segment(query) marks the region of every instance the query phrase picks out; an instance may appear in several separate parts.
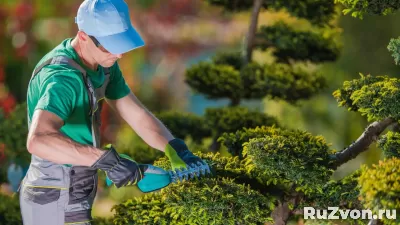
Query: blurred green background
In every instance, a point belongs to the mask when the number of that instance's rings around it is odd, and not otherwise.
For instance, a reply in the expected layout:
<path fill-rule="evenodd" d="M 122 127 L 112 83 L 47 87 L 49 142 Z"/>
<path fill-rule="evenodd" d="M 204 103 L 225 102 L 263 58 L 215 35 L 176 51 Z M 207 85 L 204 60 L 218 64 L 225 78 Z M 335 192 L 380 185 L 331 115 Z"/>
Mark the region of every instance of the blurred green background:
<path fill-rule="evenodd" d="M 184 72 L 190 65 L 209 58 L 217 51 L 223 49 L 240 49 L 243 37 L 247 31 L 250 12 L 230 15 L 199 0 L 126 0 L 130 8 L 132 22 L 145 39 L 146 46 L 125 55 L 119 62 L 125 78 L 132 90 L 145 105 L 154 113 L 170 109 L 195 113 L 202 116 L 206 107 L 228 105 L 228 100 L 212 101 L 192 92 L 184 81 Z M 242 103 L 247 106 L 259 109 L 278 118 L 281 124 L 291 128 L 304 129 L 316 135 L 323 135 L 333 148 L 341 150 L 357 139 L 369 123 L 361 115 L 338 107 L 331 93 L 343 85 L 343 81 L 359 78 L 359 73 L 375 75 L 387 75 L 398 77 L 399 68 L 395 66 L 387 48 L 390 39 L 400 36 L 400 27 L 397 23 L 400 19 L 400 14 L 382 17 L 378 16 L 366 16 L 361 20 L 342 15 L 337 21 L 341 30 L 340 41 L 344 47 L 338 62 L 322 64 L 322 71 L 328 81 L 328 88 L 321 94 L 307 101 L 303 101 L 296 107 L 282 101 L 270 100 Z M 27 85 L 33 68 L 41 57 L 63 40 L 76 34 L 77 30 L 74 18 L 81 1 L 76 0 L 64 1 L 36 0 L 0 0 L 0 107 L 2 111 L 0 120 L 7 121 L 17 105 L 25 101 Z M 103 113 L 103 141 L 117 144 L 123 149 L 136 148 L 141 154 L 141 160 L 150 160 L 160 153 L 149 148 L 139 137 L 106 107 Z M 142 195 L 134 187 L 118 189 L 101 184 L 95 206 L 95 215 L 111 215 L 110 208 L 115 203 L 128 198 Z M 336 171 L 335 177 L 339 178 L 353 171 L 364 163 L 370 164 L 379 161 L 382 152 L 373 146 L 368 150 Z M 259 19 L 259 25 L 268 24 L 278 19 L 291 20 L 284 12 L 262 12 Z M 3 148 L 0 142 L 0 164 L 4 168 L 7 164 L 7 155 L 3 154 Z M 1 192 L 12 194 L 11 186 L 5 182 L 1 186 Z M 255 59 L 261 61 L 268 60 L 270 56 L 255 52 Z M 306 26 L 299 22 L 299 26 Z"/>

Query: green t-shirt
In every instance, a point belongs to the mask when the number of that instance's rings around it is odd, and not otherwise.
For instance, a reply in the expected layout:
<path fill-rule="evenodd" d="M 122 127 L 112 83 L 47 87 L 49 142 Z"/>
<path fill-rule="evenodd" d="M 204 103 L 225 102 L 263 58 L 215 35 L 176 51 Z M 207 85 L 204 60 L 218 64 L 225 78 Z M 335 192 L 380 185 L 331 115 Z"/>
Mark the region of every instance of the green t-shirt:
<path fill-rule="evenodd" d="M 64 65 L 47 65 L 32 79 L 28 88 L 27 97 L 28 116 L 32 119 L 33 112 L 37 109 L 47 110 L 57 115 L 64 121 L 64 125 L 61 129 L 62 134 L 63 133 L 78 143 L 92 145 L 91 120 L 89 114 L 90 107 L 89 104 L 89 96 L 81 73 L 70 66 Z M 93 71 L 83 64 L 75 50 L 71 45 L 72 37 L 65 40 L 43 57 L 37 65 L 37 67 L 49 58 L 62 55 L 71 58 L 81 65 L 87 71 L 87 75 L 93 83 L 94 88 L 101 87 L 104 81 L 105 75 L 101 65 L 97 71 Z M 124 79 L 117 62 L 110 69 L 110 79 L 106 89 L 106 98 L 114 100 L 121 98 L 130 93 L 130 89 L 127 85 Z"/>

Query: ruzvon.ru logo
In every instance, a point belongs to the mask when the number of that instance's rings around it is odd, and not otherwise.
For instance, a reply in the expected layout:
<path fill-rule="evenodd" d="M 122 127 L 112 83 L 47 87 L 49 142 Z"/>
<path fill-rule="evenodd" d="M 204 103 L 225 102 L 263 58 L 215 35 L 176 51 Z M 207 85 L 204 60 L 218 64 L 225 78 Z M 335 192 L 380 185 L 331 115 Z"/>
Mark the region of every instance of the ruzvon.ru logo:
<path fill-rule="evenodd" d="M 381 219 L 385 218 L 390 219 L 396 219 L 396 210 L 378 210 L 378 215 L 373 214 L 371 210 L 359 210 L 355 209 L 349 210 L 350 209 L 343 210 L 338 207 L 328 207 L 328 209 L 316 209 L 312 207 L 304 207 L 304 219 L 348 219 L 349 217 L 352 219 Z"/>

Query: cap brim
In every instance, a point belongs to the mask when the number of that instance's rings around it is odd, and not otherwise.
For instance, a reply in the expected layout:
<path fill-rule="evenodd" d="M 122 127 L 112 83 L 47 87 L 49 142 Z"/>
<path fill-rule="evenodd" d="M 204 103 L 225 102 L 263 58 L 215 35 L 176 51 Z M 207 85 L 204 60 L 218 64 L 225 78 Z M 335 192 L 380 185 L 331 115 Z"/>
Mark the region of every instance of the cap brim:
<path fill-rule="evenodd" d="M 130 28 L 124 32 L 118 34 L 100 37 L 95 37 L 104 48 L 108 51 L 113 54 L 122 54 L 145 45 L 144 41 L 139 34 L 131 25 Z"/>

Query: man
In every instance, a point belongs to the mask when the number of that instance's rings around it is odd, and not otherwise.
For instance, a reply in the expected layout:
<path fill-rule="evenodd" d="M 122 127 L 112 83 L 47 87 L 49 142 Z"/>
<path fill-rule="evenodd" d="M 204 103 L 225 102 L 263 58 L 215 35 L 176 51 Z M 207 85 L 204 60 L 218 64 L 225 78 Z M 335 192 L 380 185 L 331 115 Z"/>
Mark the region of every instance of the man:
<path fill-rule="evenodd" d="M 112 146 L 104 150 L 99 146 L 98 131 L 99 113 L 103 99 L 138 133 L 147 144 L 165 153 L 173 168 L 186 167 L 203 161 L 191 153 L 182 140 L 174 138 L 167 128 L 142 105 L 126 84 L 117 62 L 125 52 L 144 46 L 144 42 L 131 23 L 127 4 L 122 0 L 85 0 L 79 8 L 76 19 L 79 30 L 75 38 L 65 40 L 40 60 L 33 73 L 28 89 L 27 97 L 29 129 L 27 147 L 32 156 L 31 165 L 21 185 L 20 200 L 22 217 L 25 225 L 90 224 L 92 204 L 97 191 L 97 170 L 102 170 L 117 187 L 137 184 L 146 179 L 146 173 L 151 173 L 149 165 L 141 165 L 128 158 L 120 156 Z"/>

